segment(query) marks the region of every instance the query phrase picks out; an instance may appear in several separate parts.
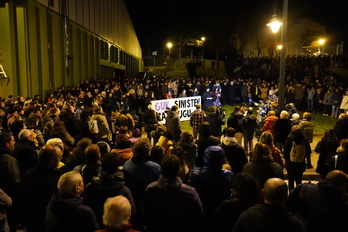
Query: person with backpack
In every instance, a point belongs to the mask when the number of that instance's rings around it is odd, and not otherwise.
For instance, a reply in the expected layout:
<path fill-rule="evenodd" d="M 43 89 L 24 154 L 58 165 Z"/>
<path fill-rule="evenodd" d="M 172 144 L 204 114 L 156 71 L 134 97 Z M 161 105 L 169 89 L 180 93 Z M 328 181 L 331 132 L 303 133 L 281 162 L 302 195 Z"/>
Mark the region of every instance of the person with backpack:
<path fill-rule="evenodd" d="M 287 171 L 288 176 L 289 190 L 293 190 L 295 181 L 297 186 L 302 183 L 302 179 L 303 173 L 306 169 L 305 158 L 311 155 L 311 149 L 310 145 L 301 128 L 299 125 L 294 125 L 291 132 L 287 138 L 284 147 L 283 153 L 285 161 L 285 167 Z"/>

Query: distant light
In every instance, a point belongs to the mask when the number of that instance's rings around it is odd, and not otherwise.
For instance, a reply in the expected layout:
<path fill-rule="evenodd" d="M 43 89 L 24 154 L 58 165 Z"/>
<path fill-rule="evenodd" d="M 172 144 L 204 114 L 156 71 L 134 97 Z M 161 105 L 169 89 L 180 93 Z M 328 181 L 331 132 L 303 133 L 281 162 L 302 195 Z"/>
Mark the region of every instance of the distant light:
<path fill-rule="evenodd" d="M 325 40 L 323 39 L 319 39 L 318 42 L 321 46 L 322 45 L 325 43 Z"/>
<path fill-rule="evenodd" d="M 170 42 L 168 42 L 167 45 L 167 46 L 169 49 L 174 45 Z"/>
<path fill-rule="evenodd" d="M 201 40 L 204 42 L 206 38 L 205 37 L 201 37 Z"/>
<path fill-rule="evenodd" d="M 280 50 L 284 47 L 282 45 L 278 45 L 277 48 L 279 50 Z"/>

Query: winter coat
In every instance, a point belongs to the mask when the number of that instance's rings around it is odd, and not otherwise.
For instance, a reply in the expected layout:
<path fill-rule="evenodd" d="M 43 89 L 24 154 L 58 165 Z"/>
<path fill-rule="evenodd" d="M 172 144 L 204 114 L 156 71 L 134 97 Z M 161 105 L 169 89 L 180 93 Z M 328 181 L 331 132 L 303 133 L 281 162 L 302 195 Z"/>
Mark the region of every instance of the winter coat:
<path fill-rule="evenodd" d="M 225 123 L 225 119 L 219 116 L 217 112 L 210 112 L 205 119 L 205 121 L 209 122 L 209 123 L 211 127 L 211 134 L 216 137 L 220 137 L 222 134 L 222 125 L 226 124 Z"/>
<path fill-rule="evenodd" d="M 276 133 L 275 128 L 274 130 L 274 126 L 276 122 L 278 119 L 279 118 L 273 115 L 271 115 L 267 117 L 264 121 L 263 127 L 262 128 L 262 132 L 268 131 L 272 133 L 273 137 L 275 137 Z"/>
<path fill-rule="evenodd" d="M 222 139 L 222 143 L 221 143 L 217 146 L 219 146 L 223 148 L 225 152 L 225 155 L 232 169 L 232 172 L 235 174 L 242 172 L 243 168 L 243 167 L 248 161 L 245 151 L 243 147 L 237 143 L 237 139 L 234 137 L 223 137 Z"/>
<path fill-rule="evenodd" d="M 304 172 L 305 170 L 305 159 L 301 162 L 292 162 L 290 159 L 290 154 L 293 140 L 296 144 L 299 144 L 304 143 L 306 147 L 306 157 L 308 157 L 311 153 L 311 149 L 310 145 L 308 141 L 303 133 L 296 134 L 292 133 L 290 133 L 284 145 L 283 156 L 284 154 L 285 163 L 285 167 L 288 172 L 294 171 L 299 172 Z"/>
<path fill-rule="evenodd" d="M 281 143 L 285 143 L 286 140 L 288 136 L 291 132 L 291 127 L 292 127 L 291 123 L 289 119 L 281 119 L 277 120 L 273 127 L 276 133 L 275 134 L 274 141 L 277 142 Z"/>
<path fill-rule="evenodd" d="M 168 179 L 162 176 L 161 176 L 159 180 L 150 184 L 147 188 L 144 194 L 143 206 L 145 225 L 148 227 L 149 231 L 158 232 L 166 231 L 167 232 L 188 232 L 197 231 L 202 220 L 202 206 L 200 198 L 194 187 L 183 184 L 180 178 L 172 179 Z"/>
<path fill-rule="evenodd" d="M 122 178 L 122 173 L 117 173 L 111 174 L 101 171 L 97 176 L 93 177 L 91 181 L 85 188 L 83 196 L 83 203 L 91 207 L 95 213 L 97 217 L 98 222 L 100 226 L 103 225 L 103 219 L 102 221 L 104 204 L 107 198 L 116 196 L 121 195 L 128 199 L 132 207 L 132 215 L 135 215 L 136 209 L 132 194 L 128 187 L 126 187 L 124 182 Z"/>
<path fill-rule="evenodd" d="M 242 132 L 243 132 L 243 118 L 244 116 L 242 111 L 240 110 L 237 111 L 231 114 L 227 121 L 227 127 L 231 127 L 237 132 L 235 133 Z"/>
<path fill-rule="evenodd" d="M 258 126 L 256 117 L 252 114 L 248 114 L 243 118 L 244 138 L 248 140 L 252 140 L 254 136 L 255 131 Z"/>
<path fill-rule="evenodd" d="M 196 166 L 201 167 L 203 167 L 204 163 L 203 162 L 203 158 L 204 152 L 207 147 L 220 144 L 220 143 L 219 139 L 213 136 L 206 137 L 202 137 L 200 136 L 196 143 L 198 147 L 197 149 L 197 153 Z"/>
<path fill-rule="evenodd" d="M 16 144 L 13 152 L 13 156 L 17 159 L 21 176 L 25 173 L 24 172 L 33 167 L 38 163 L 38 152 L 36 151 L 34 142 L 27 140 L 19 140 L 19 143 Z"/>
<path fill-rule="evenodd" d="M 22 209 L 24 217 L 25 223 L 30 230 L 43 231 L 45 222 L 45 213 L 46 207 L 50 200 L 53 194 L 58 193 L 58 189 L 57 186 L 60 175 L 58 171 L 53 168 L 49 168 L 39 163 L 38 165 L 30 169 L 24 173 L 21 183 L 21 191 Z"/>
<path fill-rule="evenodd" d="M 176 112 L 172 111 L 168 111 L 166 119 L 166 122 L 167 130 L 172 132 L 174 136 L 174 140 L 177 141 L 178 141 L 182 132 L 181 129 L 181 124 L 179 116 Z"/>
<path fill-rule="evenodd" d="M 0 183 L 1 189 L 3 189 L 5 193 L 9 195 L 10 197 L 14 197 L 14 195 L 18 188 L 20 181 L 20 177 L 19 166 L 17 161 L 14 157 L 9 154 L 11 154 L 10 150 L 2 148 L 0 148 Z"/>
<path fill-rule="evenodd" d="M 256 161 L 251 161 L 244 165 L 243 170 L 242 172 L 245 173 L 249 174 L 255 177 L 258 181 L 260 187 L 262 188 L 267 179 L 272 178 L 277 178 L 284 179 L 284 175 L 282 167 L 278 164 L 272 159 L 262 159 L 264 160 Z"/>
<path fill-rule="evenodd" d="M 124 176 L 125 185 L 131 190 L 132 194 L 137 209 L 137 218 L 140 217 L 141 213 L 143 195 L 146 188 L 151 182 L 157 181 L 161 173 L 160 165 L 154 162 L 150 161 L 150 156 L 145 157 L 135 154 L 134 154 L 133 158 L 125 162 L 122 169 Z"/>
<path fill-rule="evenodd" d="M 163 150 L 163 155 L 165 156 L 171 154 L 171 153 L 173 149 L 173 145 L 174 145 L 173 141 L 162 135 L 159 139 L 157 143 L 156 142 L 156 146 L 160 146 Z"/>
<path fill-rule="evenodd" d="M 241 214 L 239 218 L 234 227 L 233 232 L 238 232 L 242 231 L 245 232 L 253 232 L 258 231 L 262 232 L 271 231 L 294 232 L 294 231 L 301 232 L 305 232 L 305 229 L 300 220 L 290 213 L 284 206 L 280 205 L 271 205 L 263 203 L 251 207 L 246 211 Z"/>
<path fill-rule="evenodd" d="M 98 129 L 99 132 L 96 134 L 94 134 L 97 140 L 98 139 L 107 139 L 109 134 L 111 133 L 108 123 L 108 122 L 105 115 L 101 114 L 96 114 L 92 115 L 92 120 L 96 120 L 97 121 Z"/>
<path fill-rule="evenodd" d="M 335 168 L 335 156 L 331 157 L 329 161 L 328 162 L 328 167 L 329 171 L 334 170 L 340 170 L 348 174 L 348 151 L 341 150 L 341 147 L 339 147 L 338 150 L 337 160 L 336 163 L 337 163 Z"/>
<path fill-rule="evenodd" d="M 299 124 L 299 125 L 301 128 L 303 132 L 309 143 L 312 143 L 313 142 L 313 138 L 314 124 L 312 122 L 305 119 L 303 119 Z"/>
<path fill-rule="evenodd" d="M 60 194 L 54 194 L 52 197 L 50 202 L 47 207 L 46 214 L 46 232 L 62 232 L 60 231 L 69 232 L 74 232 L 78 231 L 85 232 L 93 232 L 99 229 L 99 226 L 97 221 L 96 216 L 92 209 L 88 206 L 82 203 L 82 198 L 75 196 L 64 196 Z"/>
<path fill-rule="evenodd" d="M 216 146 L 210 146 L 205 150 L 203 158 L 204 163 L 204 167 L 196 167 L 193 172 L 191 176 L 191 181 L 190 185 L 194 187 L 197 191 L 199 195 L 202 202 L 205 217 L 208 218 L 212 217 L 213 214 L 219 205 L 225 200 L 229 199 L 231 195 L 231 192 L 234 181 L 234 175 L 231 171 L 222 169 L 222 166 L 225 162 L 225 154 L 224 150 L 220 147 Z"/>

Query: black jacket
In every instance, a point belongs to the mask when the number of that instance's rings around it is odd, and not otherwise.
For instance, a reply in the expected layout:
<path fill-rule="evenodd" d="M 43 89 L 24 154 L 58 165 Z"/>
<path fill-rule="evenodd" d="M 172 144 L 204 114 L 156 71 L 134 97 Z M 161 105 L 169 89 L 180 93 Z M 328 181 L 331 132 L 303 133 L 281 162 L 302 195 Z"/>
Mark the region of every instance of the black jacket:
<path fill-rule="evenodd" d="M 112 175 L 102 171 L 98 174 L 99 175 L 94 177 L 91 181 L 86 187 L 83 196 L 83 201 L 86 205 L 90 206 L 95 213 L 96 214 L 99 225 L 102 225 L 103 207 L 105 202 L 107 198 L 122 195 L 127 198 L 130 202 L 132 206 L 132 215 L 135 215 L 136 210 L 133 198 L 130 190 L 125 186 L 124 182 L 119 173 L 116 173 Z"/>
<path fill-rule="evenodd" d="M 97 221 L 96 216 L 92 209 L 88 206 L 83 204 L 81 198 L 76 196 L 65 196 L 58 194 L 54 194 L 52 197 L 50 202 L 47 207 L 46 214 L 46 232 L 78 232 L 76 231 L 85 232 L 93 232 L 99 229 L 99 226 Z"/>

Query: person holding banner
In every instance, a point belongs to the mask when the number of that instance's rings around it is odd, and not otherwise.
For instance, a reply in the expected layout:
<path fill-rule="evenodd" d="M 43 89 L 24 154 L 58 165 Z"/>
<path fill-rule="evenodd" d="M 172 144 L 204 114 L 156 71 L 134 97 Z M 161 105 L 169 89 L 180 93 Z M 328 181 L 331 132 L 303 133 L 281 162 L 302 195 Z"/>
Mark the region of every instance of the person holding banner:
<path fill-rule="evenodd" d="M 171 108 L 171 110 L 167 112 L 166 122 L 167 130 L 172 132 L 173 134 L 173 138 L 175 142 L 178 142 L 181 134 L 182 132 L 181 128 L 181 124 L 179 116 L 179 108 L 177 105 L 173 105 Z"/>

